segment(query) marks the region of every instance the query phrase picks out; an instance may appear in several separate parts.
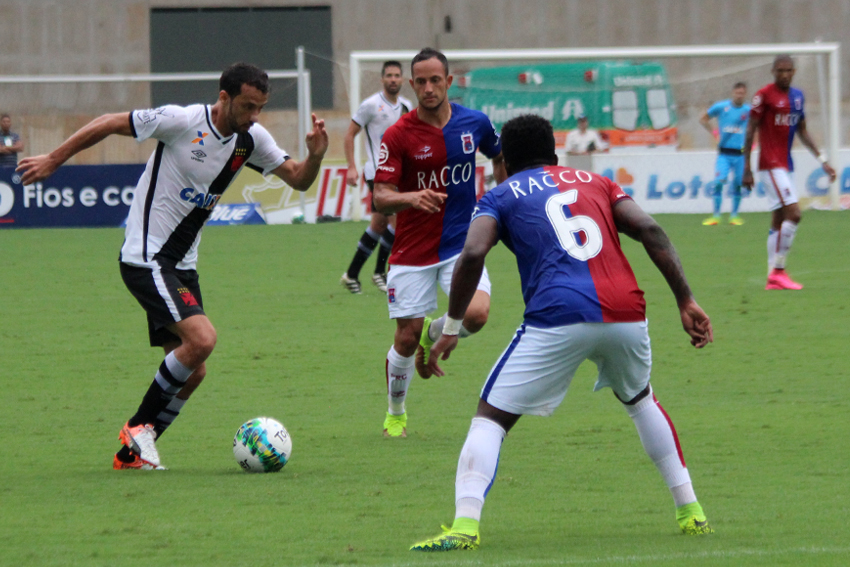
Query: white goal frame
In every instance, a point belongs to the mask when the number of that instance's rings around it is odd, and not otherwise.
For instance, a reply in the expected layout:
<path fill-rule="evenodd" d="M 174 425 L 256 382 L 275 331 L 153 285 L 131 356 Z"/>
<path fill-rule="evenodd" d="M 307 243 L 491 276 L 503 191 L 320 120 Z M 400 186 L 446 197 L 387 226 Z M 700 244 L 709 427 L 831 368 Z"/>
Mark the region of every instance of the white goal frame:
<path fill-rule="evenodd" d="M 840 43 L 809 43 L 749 44 L 727 45 L 690 45 L 655 47 L 615 48 L 574 48 L 471 50 L 448 50 L 442 51 L 449 60 L 479 61 L 484 60 L 592 60 L 614 58 L 661 58 L 684 57 L 774 55 L 782 53 L 794 55 L 813 55 L 826 56 L 828 60 L 828 82 L 824 104 L 826 108 L 826 149 L 828 157 L 836 162 L 841 141 L 840 102 Z M 349 96 L 351 116 L 355 114 L 360 104 L 361 74 L 361 63 L 391 60 L 410 61 L 418 51 L 408 50 L 390 51 L 351 51 L 350 56 L 350 73 Z M 831 183 L 829 191 L 831 208 L 839 210 L 839 181 Z M 361 144 L 355 144 L 355 163 L 361 163 Z M 360 217 L 359 207 L 355 207 L 353 218 L 358 221 Z"/>

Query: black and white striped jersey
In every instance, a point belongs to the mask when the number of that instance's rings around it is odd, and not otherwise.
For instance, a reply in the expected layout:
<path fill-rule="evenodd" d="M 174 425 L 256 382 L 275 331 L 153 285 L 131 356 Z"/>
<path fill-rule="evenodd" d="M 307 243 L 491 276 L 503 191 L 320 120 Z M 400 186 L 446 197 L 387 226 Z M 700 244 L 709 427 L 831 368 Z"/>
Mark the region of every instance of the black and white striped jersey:
<path fill-rule="evenodd" d="M 139 142 L 153 137 L 158 143 L 136 187 L 128 218 L 120 260 L 131 265 L 143 267 L 169 266 L 179 269 L 194 269 L 203 226 L 220 197 L 245 164 L 266 175 L 290 157 L 285 151 L 279 148 L 269 132 L 259 124 L 254 124 L 248 132 L 222 136 L 213 125 L 210 105 L 195 105 L 184 107 L 169 105 L 154 109 L 137 110 L 130 113 L 129 118 L 134 137 Z"/>
<path fill-rule="evenodd" d="M 384 132 L 397 121 L 404 114 L 410 111 L 413 107 L 412 103 L 404 97 L 398 95 L 396 105 L 391 104 L 385 97 L 384 92 L 380 91 L 364 100 L 352 118 L 353 121 L 363 128 L 366 136 L 367 159 L 364 169 L 365 180 L 373 180 L 375 176 L 381 141 Z"/>

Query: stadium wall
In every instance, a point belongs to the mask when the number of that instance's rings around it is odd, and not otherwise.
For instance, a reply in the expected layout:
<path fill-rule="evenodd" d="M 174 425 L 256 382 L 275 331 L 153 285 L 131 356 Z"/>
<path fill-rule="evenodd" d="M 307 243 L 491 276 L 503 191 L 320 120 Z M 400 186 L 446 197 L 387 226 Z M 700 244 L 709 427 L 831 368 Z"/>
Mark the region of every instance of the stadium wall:
<path fill-rule="evenodd" d="M 341 139 L 347 126 L 347 61 L 351 50 L 416 49 L 428 44 L 445 49 L 666 45 L 841 41 L 846 38 L 846 22 L 850 21 L 850 0 L 750 0 L 746 3 L 729 0 L 541 0 L 523 3 L 507 0 L 231 0 L 0 0 L 0 23 L 5 45 L 0 54 L 0 75 L 139 73 L 150 72 L 150 10 L 156 8 L 218 8 L 331 6 L 333 53 L 308 53 L 307 62 L 316 57 L 334 60 L 334 109 L 320 111 L 329 121 L 333 141 L 330 157 L 342 157 Z M 27 145 L 24 156 L 48 150 L 94 114 L 149 106 L 149 91 L 143 86 L 91 85 L 50 91 L 45 108 L 35 108 L 32 101 L 46 98 L 0 88 L 0 111 L 10 112 Z M 73 163 L 134 162 L 146 159 L 150 148 L 116 144 L 79 159 Z M 681 101 L 680 126 L 685 147 L 707 147 L 711 140 L 697 125 L 699 107 L 687 108 L 687 101 Z M 842 75 L 842 139 L 846 144 L 850 117 L 850 72 Z M 187 57 L 213 38 L 187 38 Z M 668 63 L 681 67 L 698 75 L 700 62 L 695 59 Z M 294 149 L 294 140 L 287 129 L 274 132 L 283 144 Z M 850 68 L 850 46 L 842 51 L 842 69 Z M 287 123 L 289 114 L 282 112 L 279 119 L 268 115 L 263 121 Z M 82 109 L 81 101 L 94 101 L 91 108 Z M 275 50 L 275 39 L 262 38 Z"/>

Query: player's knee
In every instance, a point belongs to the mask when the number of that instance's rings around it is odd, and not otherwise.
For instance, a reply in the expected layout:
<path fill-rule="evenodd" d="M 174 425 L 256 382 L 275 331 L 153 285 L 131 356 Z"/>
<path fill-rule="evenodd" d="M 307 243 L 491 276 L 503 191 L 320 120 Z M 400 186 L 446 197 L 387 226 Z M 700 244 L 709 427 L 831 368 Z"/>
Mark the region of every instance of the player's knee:
<path fill-rule="evenodd" d="M 201 365 L 210 356 L 214 349 L 217 341 L 217 333 L 213 327 L 209 326 L 208 328 L 198 331 L 186 340 L 184 340 L 184 345 L 189 352 L 191 357 Z"/>
<path fill-rule="evenodd" d="M 415 353 L 420 340 L 420 337 L 413 328 L 408 326 L 408 327 L 397 329 L 395 336 L 394 347 L 397 353 L 402 356 L 407 357 L 411 356 Z"/>

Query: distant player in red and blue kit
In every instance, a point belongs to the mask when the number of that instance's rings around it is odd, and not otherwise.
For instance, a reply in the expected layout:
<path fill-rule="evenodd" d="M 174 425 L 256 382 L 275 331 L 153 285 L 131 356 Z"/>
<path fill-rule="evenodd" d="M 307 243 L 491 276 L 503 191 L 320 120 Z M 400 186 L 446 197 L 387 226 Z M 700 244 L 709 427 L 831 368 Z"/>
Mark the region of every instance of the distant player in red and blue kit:
<path fill-rule="evenodd" d="M 786 259 L 794 238 L 801 215 L 798 198 L 789 173 L 793 171 L 791 150 L 795 133 L 799 133 L 800 140 L 820 161 L 831 182 L 835 181 L 836 174 L 816 145 L 807 130 L 804 109 L 804 96 L 801 90 L 790 87 L 795 71 L 794 61 L 789 55 L 778 55 L 774 61 L 772 71 L 775 81 L 759 90 L 754 96 L 744 146 L 744 165 L 743 186 L 752 187 L 754 181 L 751 168 L 750 157 L 756 128 L 759 132 L 760 152 L 759 161 L 760 179 L 764 184 L 773 216 L 767 242 L 769 273 L 765 289 L 770 290 L 784 289 L 797 290 L 802 289 L 802 285 L 792 280 L 785 271 Z"/>
<path fill-rule="evenodd" d="M 427 367 L 428 349 L 441 332 L 445 316 L 433 321 L 425 316 L 437 308 L 437 286 L 448 293 L 455 261 L 462 250 L 476 200 L 475 179 L 475 155 L 477 149 L 493 160 L 495 178 L 500 181 L 506 177 L 499 138 L 487 116 L 448 101 L 447 90 L 452 81 L 445 55 L 426 47 L 412 59 L 412 85 L 418 99 L 419 107 L 404 116 L 386 131 L 382 140 L 375 179 L 374 201 L 377 208 L 386 215 L 397 213 L 396 233 L 387 281 L 389 314 L 397 323 L 394 343 L 387 356 L 386 369 L 389 408 L 384 421 L 384 435 L 391 437 L 406 437 L 406 396 L 415 366 L 423 378 L 431 377 Z M 490 303 L 490 281 L 485 271 L 476 283 L 477 292 L 465 314 L 462 337 L 477 332 L 487 321 Z"/>
<path fill-rule="evenodd" d="M 679 527 L 687 535 L 713 532 L 695 495 L 674 426 L 656 398 L 650 385 L 651 355 L 643 295 L 620 245 L 618 231 L 640 241 L 667 281 L 677 301 L 683 326 L 697 349 L 713 340 L 710 320 L 693 298 L 677 255 L 665 232 L 615 183 L 594 173 L 558 166 L 551 123 L 538 116 L 526 115 L 507 121 L 502 130 L 504 157 L 509 179 L 485 195 L 476 208 L 462 254 L 456 264 L 450 293 L 448 315 L 439 339 L 431 348 L 428 366 L 435 375 L 443 375 L 437 357 L 447 358 L 457 345 L 457 334 L 490 250 L 500 239 L 516 256 L 526 308 L 523 324 L 493 367 L 481 391 L 478 408 L 459 458 L 456 480 L 456 518 L 450 531 L 412 546 L 413 551 L 440 551 L 477 548 L 480 542 L 478 528 L 485 497 L 495 478 L 502 442 L 521 415 L 550 415 L 562 402 L 576 370 L 585 359 L 595 362 L 599 372 L 594 390 L 609 386 L 634 422 L 645 449 L 673 494 Z"/>

